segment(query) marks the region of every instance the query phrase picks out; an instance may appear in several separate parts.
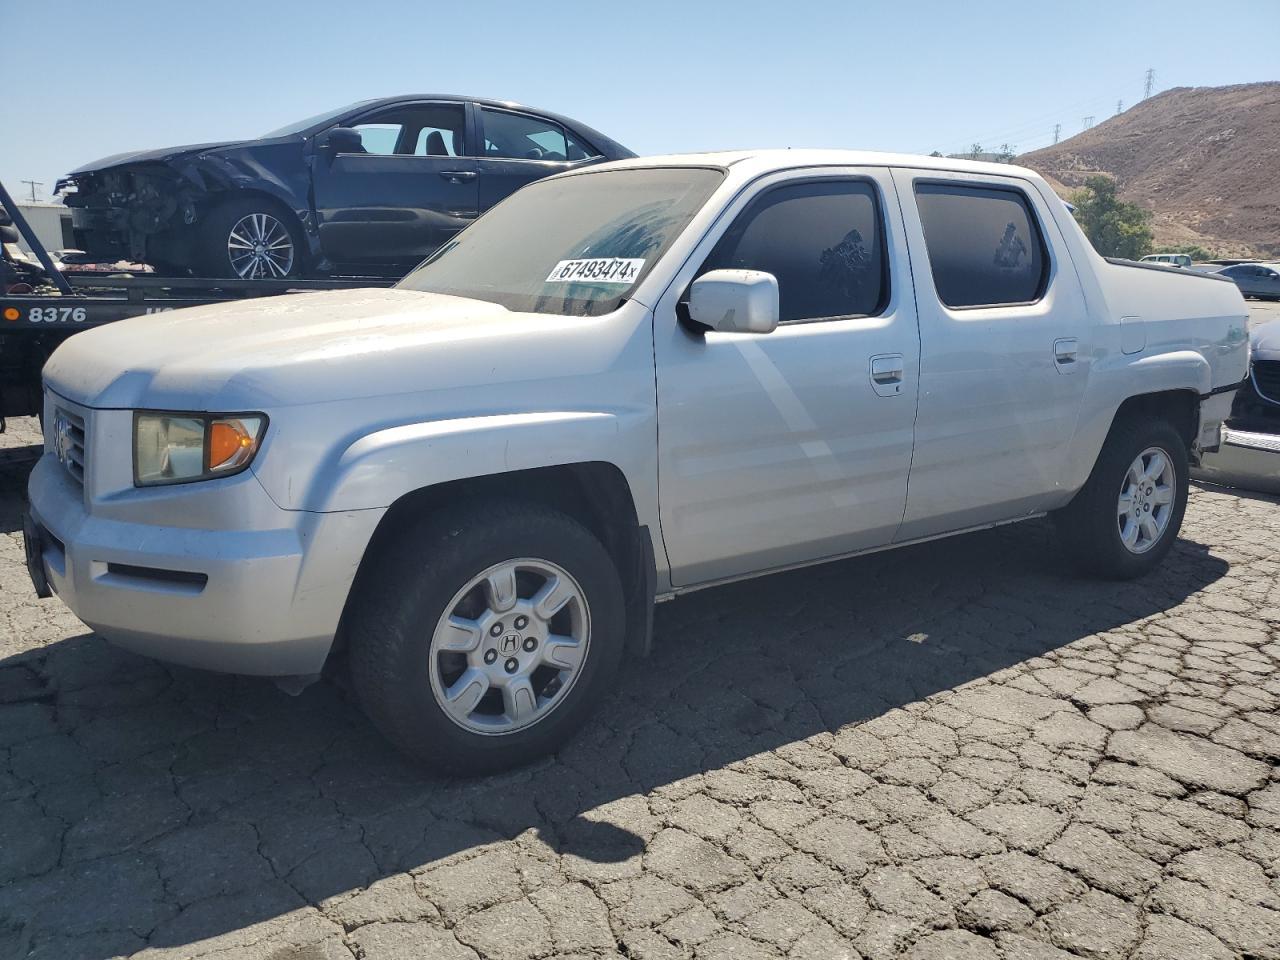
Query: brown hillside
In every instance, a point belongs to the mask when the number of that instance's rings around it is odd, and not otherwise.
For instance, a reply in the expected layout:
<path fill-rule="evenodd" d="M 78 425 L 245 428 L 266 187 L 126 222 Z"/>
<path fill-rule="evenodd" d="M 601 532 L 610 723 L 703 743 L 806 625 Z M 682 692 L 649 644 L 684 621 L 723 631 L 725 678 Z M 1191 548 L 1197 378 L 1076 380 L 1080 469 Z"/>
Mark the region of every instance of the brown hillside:
<path fill-rule="evenodd" d="M 1121 197 L 1152 209 L 1156 244 L 1198 243 L 1224 256 L 1280 255 L 1280 81 L 1220 87 L 1172 88 L 1059 144 L 1023 155 L 1016 161 L 1041 173 L 1064 195 L 1082 185 L 1088 175 L 1106 172 L 1116 179 Z"/>

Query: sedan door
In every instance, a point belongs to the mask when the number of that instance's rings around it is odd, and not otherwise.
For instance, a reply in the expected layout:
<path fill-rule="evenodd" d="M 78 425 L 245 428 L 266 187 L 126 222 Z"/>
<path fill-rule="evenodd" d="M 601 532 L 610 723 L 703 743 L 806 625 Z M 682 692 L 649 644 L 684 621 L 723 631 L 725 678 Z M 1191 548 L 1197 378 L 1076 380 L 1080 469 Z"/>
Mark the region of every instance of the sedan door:
<path fill-rule="evenodd" d="M 1269 266 L 1257 266 L 1255 280 L 1257 291 L 1257 296 L 1272 299 L 1280 298 L 1280 272 Z"/>
<path fill-rule="evenodd" d="M 380 109 L 344 122 L 360 134 L 364 152 L 329 154 L 319 149 L 313 159 L 313 180 L 320 241 L 326 258 L 338 264 L 382 264 L 404 268 L 418 263 L 476 218 L 478 210 L 478 176 L 475 160 L 467 158 L 466 104 L 459 102 L 414 102 Z"/>
<path fill-rule="evenodd" d="M 598 152 L 555 121 L 529 113 L 477 105 L 478 131 L 478 168 L 480 175 L 479 208 L 482 213 L 527 183 L 601 159 Z"/>
<path fill-rule="evenodd" d="M 912 451 L 919 343 L 916 314 L 897 198 L 887 170 L 856 168 L 774 174 L 741 193 L 689 259 L 655 310 L 655 355 L 657 371 L 660 522 L 674 584 L 681 587 L 889 544 L 902 520 Z M 781 325 L 768 334 L 703 332 L 677 320 L 690 284 L 701 273 L 720 268 L 757 269 L 776 276 L 781 298 Z"/>

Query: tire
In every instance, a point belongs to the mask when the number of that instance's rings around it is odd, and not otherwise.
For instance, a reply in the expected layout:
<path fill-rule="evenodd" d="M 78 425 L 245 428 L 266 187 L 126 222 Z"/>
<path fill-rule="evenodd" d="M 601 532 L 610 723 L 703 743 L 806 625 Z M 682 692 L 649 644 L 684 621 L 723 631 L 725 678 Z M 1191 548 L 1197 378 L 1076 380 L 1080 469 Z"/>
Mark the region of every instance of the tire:
<path fill-rule="evenodd" d="M 614 562 L 602 544 L 575 519 L 539 504 L 485 499 L 412 521 L 381 543 L 363 567 L 344 623 L 352 685 L 358 700 L 377 728 L 405 753 L 435 769 L 449 773 L 478 774 L 528 763 L 556 749 L 579 727 L 614 680 L 623 654 L 626 622 L 623 591 Z M 545 623 L 532 605 L 550 568 L 570 598 Z M 522 565 L 512 582 L 517 585 L 514 608 L 499 603 L 482 575 L 496 568 L 494 581 L 501 581 L 507 565 Z M 441 649 L 442 638 L 476 645 L 466 653 Z M 553 663 L 567 653 L 581 661 L 572 673 Z M 458 631 L 444 626 L 449 618 L 478 625 L 479 629 Z M 450 691 L 463 690 L 454 703 L 475 704 L 446 710 Z M 578 637 L 578 647 L 560 642 Z M 477 698 L 468 695 L 478 689 L 487 691 Z"/>
<path fill-rule="evenodd" d="M 1115 422 L 1087 482 L 1068 505 L 1053 515 L 1065 554 L 1082 573 L 1109 579 L 1125 580 L 1141 576 L 1156 568 L 1176 542 L 1185 511 L 1188 492 L 1189 465 L 1186 443 L 1173 426 L 1164 420 L 1132 417 Z M 1141 457 L 1147 474 L 1158 473 L 1143 485 L 1135 485 L 1133 470 Z M 1148 456 L 1152 450 L 1166 458 L 1167 472 Z M 1126 546 L 1126 534 L 1135 540 Z M 1121 499 L 1127 492 L 1128 498 L 1123 505 Z"/>
<path fill-rule="evenodd" d="M 259 197 L 245 197 L 227 201 L 214 208 L 199 227 L 197 246 L 197 272 L 210 277 L 252 279 L 276 279 L 299 278 L 304 274 L 304 255 L 303 236 L 294 216 L 270 201 Z M 265 240 L 258 256 L 248 245 Z M 233 249 L 244 251 L 234 261 L 231 255 Z"/>

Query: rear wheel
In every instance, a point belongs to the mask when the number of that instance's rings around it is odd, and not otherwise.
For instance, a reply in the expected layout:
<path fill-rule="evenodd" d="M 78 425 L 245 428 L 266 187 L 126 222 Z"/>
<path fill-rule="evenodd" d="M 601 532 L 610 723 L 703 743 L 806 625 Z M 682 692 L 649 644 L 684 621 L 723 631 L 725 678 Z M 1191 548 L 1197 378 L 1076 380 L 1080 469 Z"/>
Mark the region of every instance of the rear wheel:
<path fill-rule="evenodd" d="M 579 725 L 612 682 L 622 655 L 625 626 L 623 592 L 612 559 L 600 542 L 573 518 L 537 504 L 492 501 L 451 509 L 447 515 L 416 520 L 384 545 L 363 571 L 347 620 L 351 676 L 359 701 L 377 726 L 404 751 L 438 769 L 477 774 L 528 762 L 558 747 Z"/>
<path fill-rule="evenodd" d="M 205 220 L 200 229 L 200 270 L 210 276 L 246 279 L 284 279 L 301 277 L 303 271 L 302 236 L 293 217 L 269 201 L 257 198 L 244 198 L 226 203 L 214 209 Z"/>
<path fill-rule="evenodd" d="M 1189 465 L 1185 441 L 1167 421 L 1133 418 L 1115 423 L 1088 481 L 1068 506 L 1054 514 L 1063 547 L 1076 566 L 1086 573 L 1114 579 L 1130 579 L 1145 574 L 1158 565 L 1175 543 L 1187 505 Z"/>

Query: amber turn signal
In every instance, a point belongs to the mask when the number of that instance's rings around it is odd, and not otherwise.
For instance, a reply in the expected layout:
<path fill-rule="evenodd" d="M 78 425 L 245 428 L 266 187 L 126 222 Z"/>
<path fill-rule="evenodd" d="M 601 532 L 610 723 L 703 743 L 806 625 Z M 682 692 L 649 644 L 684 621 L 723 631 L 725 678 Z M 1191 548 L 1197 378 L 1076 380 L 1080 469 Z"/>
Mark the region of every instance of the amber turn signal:
<path fill-rule="evenodd" d="M 222 420 L 211 423 L 209 438 L 208 467 L 212 469 L 234 462 L 254 446 L 255 441 L 239 420 Z"/>

